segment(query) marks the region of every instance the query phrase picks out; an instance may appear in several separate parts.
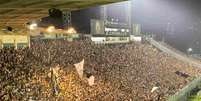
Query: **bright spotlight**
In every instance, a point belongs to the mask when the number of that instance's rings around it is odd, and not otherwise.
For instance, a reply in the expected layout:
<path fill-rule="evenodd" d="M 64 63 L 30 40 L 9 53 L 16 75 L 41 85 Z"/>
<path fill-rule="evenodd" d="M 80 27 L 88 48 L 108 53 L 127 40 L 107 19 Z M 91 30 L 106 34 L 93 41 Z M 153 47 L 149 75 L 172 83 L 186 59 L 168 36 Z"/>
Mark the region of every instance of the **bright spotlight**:
<path fill-rule="evenodd" d="M 190 48 L 189 47 L 188 52 L 192 52 L 193 50 L 194 49 Z"/>
<path fill-rule="evenodd" d="M 75 29 L 71 27 L 71 29 L 70 27 L 67 31 L 68 34 L 73 34 L 77 33 Z"/>
<path fill-rule="evenodd" d="M 30 25 L 29 28 L 31 30 L 32 30 L 36 29 L 38 25 L 35 23 L 34 23 Z"/>
<path fill-rule="evenodd" d="M 51 33 L 51 32 L 55 31 L 55 27 L 53 26 L 49 26 L 47 29 L 47 31 Z"/>

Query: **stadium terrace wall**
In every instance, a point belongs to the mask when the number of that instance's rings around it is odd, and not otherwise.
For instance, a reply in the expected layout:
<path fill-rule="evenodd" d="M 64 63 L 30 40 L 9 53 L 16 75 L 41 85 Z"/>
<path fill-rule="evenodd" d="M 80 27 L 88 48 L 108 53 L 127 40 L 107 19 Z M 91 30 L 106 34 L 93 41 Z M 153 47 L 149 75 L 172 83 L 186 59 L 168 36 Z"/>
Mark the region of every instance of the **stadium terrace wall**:
<path fill-rule="evenodd" d="M 200 68 L 201 68 L 201 64 L 200 63 L 196 61 L 191 59 L 191 58 L 184 56 L 183 55 L 178 53 L 174 51 L 173 51 L 167 47 L 163 45 L 151 38 L 147 38 L 146 40 L 151 44 L 160 50 L 174 57 L 179 60 L 189 64 L 195 67 Z"/>
<path fill-rule="evenodd" d="M 188 101 L 189 96 L 191 96 L 193 90 L 197 88 L 199 85 L 200 87 L 201 81 L 201 77 L 200 77 L 196 79 L 189 84 L 181 90 L 174 95 L 169 98 L 168 101 Z"/>

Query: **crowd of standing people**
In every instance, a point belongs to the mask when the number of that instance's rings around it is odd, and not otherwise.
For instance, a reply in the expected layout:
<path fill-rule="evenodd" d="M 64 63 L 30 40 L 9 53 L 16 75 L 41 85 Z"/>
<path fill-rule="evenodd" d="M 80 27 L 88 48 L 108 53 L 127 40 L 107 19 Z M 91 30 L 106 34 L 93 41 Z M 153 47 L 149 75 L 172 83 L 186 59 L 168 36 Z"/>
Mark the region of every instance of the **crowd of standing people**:
<path fill-rule="evenodd" d="M 87 39 L 83 40 L 68 42 L 64 40 L 44 40 L 32 41 L 30 48 L 16 50 L 12 49 L 0 49 L 0 100 L 51 100 L 67 100 L 72 101 L 76 100 L 81 101 L 147 101 L 165 101 L 167 98 L 175 93 L 201 74 L 201 70 L 200 70 L 174 58 L 165 53 L 161 52 L 149 44 L 136 43 L 122 44 L 95 44 Z M 60 65 L 59 76 L 59 94 L 55 96 L 51 94 L 50 81 L 47 74 L 50 72 L 50 68 Z M 84 73 L 89 73 L 95 77 L 95 85 L 89 86 L 84 80 L 80 79 L 74 67 L 74 64 L 78 63 L 84 59 L 85 60 L 84 69 Z M 151 93 L 152 87 L 158 87 L 157 91 Z M 189 76 L 177 75 L 180 73 L 181 73 Z"/>

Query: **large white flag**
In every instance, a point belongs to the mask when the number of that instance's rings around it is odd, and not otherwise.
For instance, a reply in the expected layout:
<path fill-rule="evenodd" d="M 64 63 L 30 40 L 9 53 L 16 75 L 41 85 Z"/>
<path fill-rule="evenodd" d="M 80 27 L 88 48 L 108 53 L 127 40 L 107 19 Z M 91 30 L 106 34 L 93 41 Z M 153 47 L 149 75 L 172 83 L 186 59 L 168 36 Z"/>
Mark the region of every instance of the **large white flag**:
<path fill-rule="evenodd" d="M 151 91 L 151 93 L 152 93 L 160 88 L 158 87 L 153 87 Z"/>
<path fill-rule="evenodd" d="M 93 75 L 91 76 L 87 79 L 90 86 L 93 86 L 94 84 L 95 77 Z"/>
<path fill-rule="evenodd" d="M 78 73 L 80 78 L 83 78 L 84 65 L 84 58 L 80 63 L 74 64 L 75 67 Z"/>

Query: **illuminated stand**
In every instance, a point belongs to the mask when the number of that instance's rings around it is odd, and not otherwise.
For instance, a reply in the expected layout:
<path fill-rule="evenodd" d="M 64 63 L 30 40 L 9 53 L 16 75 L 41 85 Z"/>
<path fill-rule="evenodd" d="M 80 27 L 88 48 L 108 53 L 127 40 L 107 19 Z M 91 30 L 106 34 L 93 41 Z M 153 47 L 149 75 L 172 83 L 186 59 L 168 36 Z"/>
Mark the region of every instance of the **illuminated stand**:
<path fill-rule="evenodd" d="M 23 48 L 30 47 L 30 36 L 26 34 L 28 33 L 26 32 L 20 32 L 14 31 L 10 31 L 4 30 L 6 31 L 1 31 L 0 34 L 0 48 L 10 48 L 19 49 Z"/>
<path fill-rule="evenodd" d="M 69 25 L 67 29 L 58 29 L 54 27 L 56 26 L 49 26 L 45 28 L 43 27 L 36 27 L 36 25 L 34 24 L 33 24 L 29 25 L 29 26 L 31 38 L 33 40 L 58 40 L 62 39 L 63 40 L 72 41 L 78 39 L 79 39 L 79 35 L 73 27 L 69 27 Z"/>
<path fill-rule="evenodd" d="M 41 33 L 44 33 L 39 36 L 41 37 L 37 37 L 37 39 L 46 40 L 60 40 L 60 39 L 64 40 L 71 41 L 75 40 L 79 38 L 79 34 L 77 34 L 76 30 L 74 28 L 70 28 L 70 27 L 67 29 L 57 29 L 53 26 L 50 26 L 46 28 L 38 28 L 38 31 L 39 29 Z"/>
<path fill-rule="evenodd" d="M 141 25 L 139 24 L 133 24 L 132 26 L 132 30 L 133 32 L 132 33 L 134 34 L 130 35 L 130 40 L 132 41 L 141 42 L 142 40 L 141 29 Z"/>
<path fill-rule="evenodd" d="M 103 6 L 101 7 L 100 16 L 101 14 L 100 20 L 92 19 L 91 20 L 91 40 L 96 43 L 105 43 L 103 44 L 112 43 L 128 43 L 131 41 L 141 41 L 141 36 L 139 36 L 141 32 L 141 26 L 139 25 L 133 25 L 133 28 L 131 23 L 132 21 L 131 17 L 132 13 L 132 2 L 130 1 L 127 2 L 119 4 L 122 5 L 123 5 L 125 10 L 124 12 L 126 13 L 124 17 L 124 22 L 119 21 L 119 19 L 110 18 L 109 20 L 108 12 L 110 5 L 108 6 Z M 138 33 L 139 35 L 136 34 Z"/>

